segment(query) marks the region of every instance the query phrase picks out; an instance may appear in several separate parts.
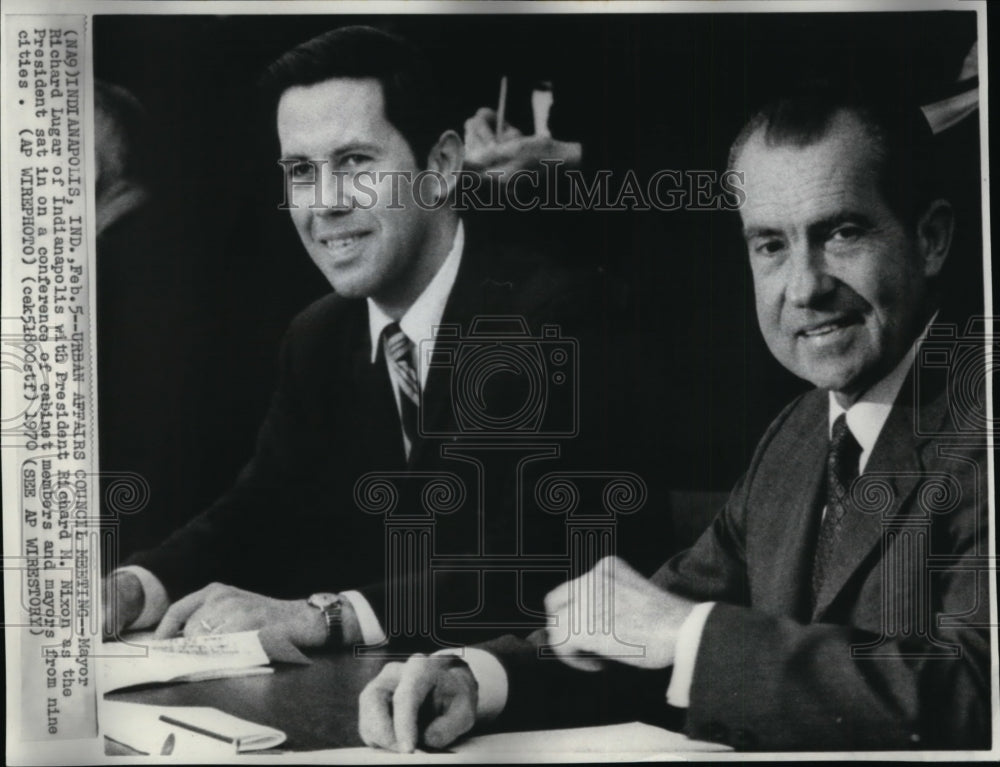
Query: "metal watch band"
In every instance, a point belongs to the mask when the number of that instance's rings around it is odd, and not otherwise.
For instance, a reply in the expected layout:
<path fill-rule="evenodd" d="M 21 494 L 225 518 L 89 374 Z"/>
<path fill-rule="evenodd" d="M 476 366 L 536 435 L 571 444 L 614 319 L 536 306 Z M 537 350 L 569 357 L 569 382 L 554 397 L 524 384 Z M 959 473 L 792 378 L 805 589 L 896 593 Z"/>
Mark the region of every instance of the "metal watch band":
<path fill-rule="evenodd" d="M 327 640 L 325 646 L 332 649 L 341 649 L 343 644 L 343 625 L 342 618 L 343 610 L 342 611 L 343 602 L 339 597 L 337 600 L 328 604 L 321 609 L 326 622 L 328 630 Z"/>
<path fill-rule="evenodd" d="M 321 611 L 327 627 L 327 637 L 323 647 L 330 649 L 341 649 L 343 644 L 343 600 L 338 594 L 313 594 L 308 598 L 307 603 Z"/>

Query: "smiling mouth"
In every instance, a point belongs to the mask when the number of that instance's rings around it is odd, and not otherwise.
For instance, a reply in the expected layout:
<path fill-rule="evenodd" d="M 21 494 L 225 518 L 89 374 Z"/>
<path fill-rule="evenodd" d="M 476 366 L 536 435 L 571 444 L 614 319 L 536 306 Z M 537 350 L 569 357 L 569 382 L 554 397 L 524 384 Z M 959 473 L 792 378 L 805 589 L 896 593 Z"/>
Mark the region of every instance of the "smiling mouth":
<path fill-rule="evenodd" d="M 821 338 L 832 334 L 857 324 L 856 318 L 850 317 L 841 317 L 803 329 L 798 332 L 799 336 L 807 338 Z"/>
<path fill-rule="evenodd" d="M 370 233 L 366 232 L 357 232 L 350 234 L 317 238 L 317 242 L 323 247 L 333 252 L 346 251 L 360 241 Z"/>

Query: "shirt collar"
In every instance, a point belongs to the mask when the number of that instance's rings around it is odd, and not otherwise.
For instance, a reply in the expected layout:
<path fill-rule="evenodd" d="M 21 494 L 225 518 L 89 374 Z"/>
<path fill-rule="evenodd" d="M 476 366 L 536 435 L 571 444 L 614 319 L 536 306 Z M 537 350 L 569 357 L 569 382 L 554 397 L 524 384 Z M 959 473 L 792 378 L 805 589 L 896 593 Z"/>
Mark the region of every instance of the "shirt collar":
<path fill-rule="evenodd" d="M 829 394 L 829 419 L 828 428 L 831 435 L 834 422 L 842 413 L 846 413 L 846 420 L 852 434 L 862 449 L 859 465 L 859 470 L 863 472 L 875 444 L 887 419 L 915 357 L 917 349 L 926 336 L 929 328 L 937 316 L 936 312 L 927 325 L 895 368 L 886 376 L 870 388 L 847 409 L 841 406 L 832 391 Z"/>
<path fill-rule="evenodd" d="M 460 219 L 450 251 L 432 279 L 414 302 L 399 320 L 400 328 L 418 349 L 421 341 L 433 338 L 433 328 L 441 323 L 447 301 L 458 273 L 464 247 L 464 228 Z M 371 344 L 371 360 L 373 364 L 377 359 L 381 334 L 387 325 L 395 321 L 379 308 L 370 297 L 367 301 Z"/>

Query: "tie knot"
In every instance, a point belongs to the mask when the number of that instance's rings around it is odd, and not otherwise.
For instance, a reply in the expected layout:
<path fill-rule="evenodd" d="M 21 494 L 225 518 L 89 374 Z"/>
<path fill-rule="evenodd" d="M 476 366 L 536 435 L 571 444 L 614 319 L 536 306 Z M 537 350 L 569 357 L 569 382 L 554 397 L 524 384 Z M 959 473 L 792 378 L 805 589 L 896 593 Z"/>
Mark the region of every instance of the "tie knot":
<path fill-rule="evenodd" d="M 834 452 L 840 452 L 855 447 L 860 447 L 857 442 L 852 433 L 846 419 L 846 413 L 841 413 L 835 421 L 832 428 L 831 439 L 831 450 Z"/>
<path fill-rule="evenodd" d="M 833 450 L 837 450 L 851 434 L 850 429 L 846 420 L 846 413 L 841 413 L 836 419 L 833 425 L 831 435 L 831 444 Z"/>
<path fill-rule="evenodd" d="M 386 326 L 382 335 L 387 358 L 394 362 L 405 362 L 409 365 L 409 361 L 412 344 L 410 340 L 402 330 L 397 322 L 393 322 Z"/>
<path fill-rule="evenodd" d="M 852 433 L 846 420 L 846 413 L 842 413 L 835 421 L 832 430 L 829 457 L 829 468 L 833 478 L 841 485 L 847 485 L 859 474 L 859 461 L 861 453 L 861 447 Z"/>

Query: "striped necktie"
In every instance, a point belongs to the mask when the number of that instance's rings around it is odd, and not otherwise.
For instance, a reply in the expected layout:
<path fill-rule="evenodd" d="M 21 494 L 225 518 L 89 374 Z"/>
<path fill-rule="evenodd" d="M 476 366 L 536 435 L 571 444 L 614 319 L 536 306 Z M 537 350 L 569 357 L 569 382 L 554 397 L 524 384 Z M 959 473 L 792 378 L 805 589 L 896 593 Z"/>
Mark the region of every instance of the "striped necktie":
<path fill-rule="evenodd" d="M 814 605 L 822 586 L 825 575 L 836 548 L 844 516 L 851 510 L 850 487 L 859 474 L 859 462 L 862 450 L 846 421 L 846 413 L 842 413 L 834 422 L 829 446 L 826 475 L 826 506 L 817 541 L 811 584 Z"/>
<path fill-rule="evenodd" d="M 400 416 L 404 440 L 404 449 L 408 459 L 418 436 L 418 410 L 420 403 L 419 379 L 412 363 L 413 344 L 401 329 L 397 322 L 387 325 L 382 334 L 383 345 L 391 379 L 399 394 Z"/>

